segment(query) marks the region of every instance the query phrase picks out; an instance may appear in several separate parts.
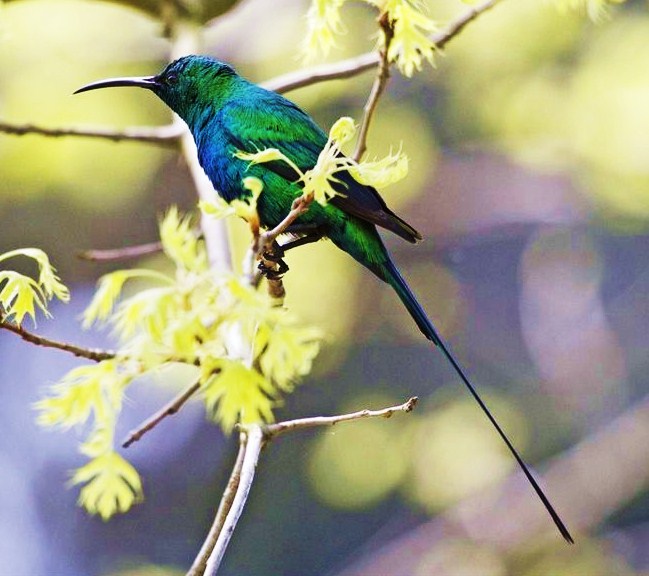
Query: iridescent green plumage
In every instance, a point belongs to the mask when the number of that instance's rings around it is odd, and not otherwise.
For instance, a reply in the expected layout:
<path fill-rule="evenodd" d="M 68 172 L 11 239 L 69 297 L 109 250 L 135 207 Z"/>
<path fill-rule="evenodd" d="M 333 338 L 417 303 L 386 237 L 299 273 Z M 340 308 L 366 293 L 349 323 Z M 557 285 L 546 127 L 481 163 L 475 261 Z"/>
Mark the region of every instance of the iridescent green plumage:
<path fill-rule="evenodd" d="M 115 86 L 138 86 L 152 90 L 187 123 L 196 142 L 200 163 L 217 191 L 227 201 L 245 198 L 251 193 L 243 184 L 244 177 L 255 176 L 265 185 L 256 205 L 261 226 L 274 229 L 290 211 L 293 200 L 302 193 L 298 176 L 290 166 L 280 161 L 253 165 L 235 155 L 240 151 L 251 153 L 270 148 L 277 148 L 302 171 L 312 169 L 327 141 L 327 136 L 304 111 L 281 95 L 266 90 L 242 78 L 227 64 L 203 56 L 187 56 L 169 64 L 159 75 L 147 78 L 130 78 L 106 80 L 87 85 L 78 91 Z M 432 323 L 392 261 L 375 227 L 382 227 L 413 243 L 421 238 L 417 232 L 389 209 L 374 188 L 359 183 L 346 171 L 335 174 L 340 181 L 334 185 L 339 193 L 323 206 L 314 202 L 295 224 L 317 237 L 325 237 L 392 286 L 424 335 L 440 348 L 508 447 L 566 540 L 573 542 L 570 534 L 527 467 L 480 397 L 453 355 L 441 339 Z"/>

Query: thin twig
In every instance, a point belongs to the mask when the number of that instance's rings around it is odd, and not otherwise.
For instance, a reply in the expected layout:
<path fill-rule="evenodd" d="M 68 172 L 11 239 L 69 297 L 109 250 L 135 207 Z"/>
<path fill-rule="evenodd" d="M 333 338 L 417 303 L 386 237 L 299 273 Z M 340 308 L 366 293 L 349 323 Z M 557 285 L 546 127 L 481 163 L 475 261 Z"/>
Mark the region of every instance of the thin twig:
<path fill-rule="evenodd" d="M 163 421 L 166 417 L 176 414 L 182 407 L 200 388 L 200 382 L 193 383 L 164 406 L 158 411 L 138 426 L 136 429 L 132 430 L 122 444 L 122 448 L 127 448 L 135 442 L 140 440 L 143 435 L 150 431 Z"/>
<path fill-rule="evenodd" d="M 452 22 L 443 30 L 433 35 L 431 39 L 436 48 L 441 50 L 448 42 L 454 38 L 471 22 L 484 13 L 490 10 L 503 0 L 487 0 L 481 4 L 472 8 Z"/>
<path fill-rule="evenodd" d="M 380 97 L 383 93 L 387 85 L 390 75 L 390 64 L 388 56 L 390 45 L 394 36 L 394 30 L 386 11 L 379 17 L 379 23 L 383 37 L 383 46 L 380 52 L 380 60 L 376 76 L 366 103 L 364 107 L 364 113 L 355 150 L 353 156 L 355 161 L 359 162 L 367 148 L 367 138 L 370 125 Z"/>
<path fill-rule="evenodd" d="M 101 128 L 86 129 L 82 128 L 65 128 L 51 129 L 29 124 L 16 125 L 5 122 L 0 122 L 0 133 L 22 136 L 27 135 L 38 135 L 50 137 L 75 137 L 98 138 L 115 142 L 128 141 L 141 142 L 171 147 L 176 147 L 181 136 L 184 131 L 184 126 L 173 124 L 156 127 L 133 127 L 120 130 Z"/>
<path fill-rule="evenodd" d="M 342 422 L 351 421 L 360 419 L 381 417 L 388 418 L 394 414 L 400 412 L 409 413 L 414 409 L 418 401 L 418 397 L 412 397 L 402 404 L 378 410 L 371 410 L 367 409 L 347 414 L 325 417 L 311 417 L 281 422 L 265 426 L 264 431 L 268 440 L 279 435 L 290 431 L 307 429 L 315 427 L 328 426 L 332 426 Z"/>
<path fill-rule="evenodd" d="M 75 356 L 85 358 L 97 362 L 115 358 L 116 352 L 108 350 L 94 349 L 81 347 L 71 344 L 46 338 L 35 334 L 17 325 L 11 323 L 5 320 L 0 320 L 0 328 L 14 333 L 26 341 L 39 346 L 56 349 L 67 352 Z"/>
<path fill-rule="evenodd" d="M 283 233 L 294 223 L 297 218 L 308 210 L 313 201 L 313 194 L 305 196 L 301 196 L 295 199 L 292 204 L 291 210 L 283 220 L 274 228 L 259 235 L 259 239 L 258 250 L 264 250 L 270 247 L 277 237 Z"/>
<path fill-rule="evenodd" d="M 215 517 L 214 521 L 200 551 L 186 576 L 203 576 L 210 556 L 215 546 L 231 507 L 241 479 L 241 471 L 243 464 L 246 451 L 247 435 L 243 433 L 240 436 L 239 449 L 235 463 L 217 511 Z"/>
<path fill-rule="evenodd" d="M 216 576 L 228 545 L 237 523 L 242 513 L 252 485 L 261 450 L 265 442 L 265 435 L 261 425 L 250 425 L 242 432 L 247 436 L 244 456 L 240 476 L 240 480 L 232 504 L 220 531 L 217 541 L 210 555 L 204 574 L 208 576 Z"/>
<path fill-rule="evenodd" d="M 379 55 L 373 51 L 364 54 L 334 63 L 316 66 L 294 72 L 288 73 L 260 83 L 264 88 L 283 94 L 301 88 L 327 81 L 347 79 L 373 69 L 379 62 Z"/>
<path fill-rule="evenodd" d="M 260 84 L 264 87 L 280 93 L 284 93 L 325 81 L 347 79 L 368 71 L 380 64 L 381 56 L 375 51 L 364 53 L 364 54 L 331 64 L 322 65 L 279 76 Z M 434 34 L 430 38 L 434 45 L 440 50 L 463 30 L 465 26 L 482 14 L 488 11 L 502 0 L 488 0 L 470 9 L 449 24 L 442 30 Z"/>
<path fill-rule="evenodd" d="M 143 256 L 153 254 L 162 251 L 163 247 L 161 241 L 154 242 L 120 248 L 110 249 L 92 249 L 79 252 L 78 257 L 84 260 L 101 262 L 122 261 L 137 258 Z"/>

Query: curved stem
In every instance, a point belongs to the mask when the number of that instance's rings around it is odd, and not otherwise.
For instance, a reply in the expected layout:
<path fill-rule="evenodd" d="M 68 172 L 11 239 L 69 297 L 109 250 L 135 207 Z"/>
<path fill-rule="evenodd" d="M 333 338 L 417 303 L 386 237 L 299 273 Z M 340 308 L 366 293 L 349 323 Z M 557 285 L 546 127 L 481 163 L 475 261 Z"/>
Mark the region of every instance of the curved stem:
<path fill-rule="evenodd" d="M 379 23 L 383 37 L 383 46 L 380 52 L 380 60 L 375 80 L 364 108 L 364 114 L 355 150 L 353 154 L 353 159 L 357 162 L 359 162 L 366 150 L 369 127 L 380 98 L 386 88 L 390 75 L 390 63 L 388 57 L 390 45 L 394 36 L 394 31 L 388 17 L 387 11 L 379 17 Z"/>

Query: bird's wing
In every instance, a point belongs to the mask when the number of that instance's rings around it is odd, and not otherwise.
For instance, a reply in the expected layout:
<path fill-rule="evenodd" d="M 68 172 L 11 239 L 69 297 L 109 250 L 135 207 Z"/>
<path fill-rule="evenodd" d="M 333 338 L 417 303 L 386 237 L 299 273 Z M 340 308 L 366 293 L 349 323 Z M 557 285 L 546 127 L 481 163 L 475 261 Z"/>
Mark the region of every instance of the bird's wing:
<path fill-rule="evenodd" d="M 327 137 L 320 127 L 302 110 L 292 102 L 274 93 L 264 91 L 263 98 L 256 99 L 254 106 L 241 102 L 232 102 L 221 111 L 228 119 L 223 124 L 233 145 L 246 152 L 254 152 L 268 148 L 277 148 L 289 158 L 303 171 L 310 169 L 316 164 L 319 155 L 326 143 Z M 331 204 L 356 217 L 389 230 L 410 242 L 420 240 L 422 235 L 391 211 L 374 188 L 357 182 L 349 172 L 340 172 L 335 177 L 341 182 L 331 184 L 339 194 L 330 199 Z M 300 176 L 285 162 L 265 162 L 264 166 L 290 182 L 295 182 Z"/>

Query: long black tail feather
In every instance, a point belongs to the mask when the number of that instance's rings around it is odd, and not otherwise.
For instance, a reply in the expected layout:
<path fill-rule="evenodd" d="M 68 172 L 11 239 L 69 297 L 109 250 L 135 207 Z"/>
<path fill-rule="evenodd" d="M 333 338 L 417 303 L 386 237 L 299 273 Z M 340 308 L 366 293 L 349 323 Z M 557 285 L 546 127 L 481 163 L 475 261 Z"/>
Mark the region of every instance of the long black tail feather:
<path fill-rule="evenodd" d="M 569 543 L 574 543 L 572 536 L 540 486 L 535 479 L 530 470 L 494 417 L 482 399 L 464 371 L 450 350 L 441 337 L 404 279 L 392 261 L 388 260 L 385 266 L 386 279 L 395 290 L 423 334 L 437 346 L 439 347 L 497 432 L 506 445 L 525 475 L 548 512 L 564 539 Z"/>

